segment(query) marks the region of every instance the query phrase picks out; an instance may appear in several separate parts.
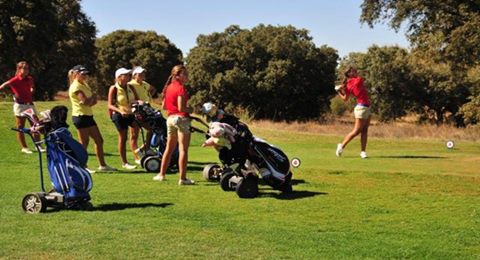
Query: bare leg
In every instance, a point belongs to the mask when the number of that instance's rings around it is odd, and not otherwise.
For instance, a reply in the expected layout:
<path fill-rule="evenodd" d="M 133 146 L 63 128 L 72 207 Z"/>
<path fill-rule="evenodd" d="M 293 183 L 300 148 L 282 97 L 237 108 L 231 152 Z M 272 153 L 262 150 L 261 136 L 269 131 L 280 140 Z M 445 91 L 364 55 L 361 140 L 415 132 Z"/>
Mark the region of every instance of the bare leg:
<path fill-rule="evenodd" d="M 135 124 L 134 126 L 130 127 L 130 135 L 131 133 L 130 140 L 130 146 L 132 151 L 134 155 L 135 160 L 139 160 L 140 159 L 138 155 L 134 152 L 138 149 L 138 145 L 137 142 L 140 129 L 140 127 Z"/>
<path fill-rule="evenodd" d="M 356 118 L 355 121 L 354 129 L 348 134 L 347 135 L 344 139 L 342 143 L 342 147 L 345 148 L 348 143 L 356 136 L 361 132 L 361 130 L 362 124 L 361 119 Z"/>
<path fill-rule="evenodd" d="M 87 128 L 83 128 L 81 129 L 77 129 L 77 133 L 80 144 L 81 143 L 85 150 L 87 150 L 89 142 L 89 137 L 88 130 Z"/>
<path fill-rule="evenodd" d="M 128 129 L 121 129 L 120 131 L 119 129 L 118 142 L 118 151 L 119 151 L 122 163 L 122 164 L 126 164 L 128 163 L 126 155 L 126 143 L 128 135 Z"/>
<path fill-rule="evenodd" d="M 188 146 L 189 148 L 191 134 L 189 133 L 183 133 L 179 132 L 178 134 L 179 152 L 179 160 L 178 164 L 179 170 L 180 180 L 185 180 L 186 178 L 186 171 L 188 159 Z"/>
<path fill-rule="evenodd" d="M 161 165 L 159 175 L 165 177 L 166 172 L 168 167 L 169 166 L 172 154 L 177 144 L 178 140 L 178 136 L 176 135 L 168 135 L 167 137 L 167 141 L 165 150 L 162 157 Z"/>
<path fill-rule="evenodd" d="M 26 143 L 24 134 L 20 132 L 17 132 L 17 139 L 20 144 L 23 147 L 21 148 L 26 148 L 28 147 Z M 26 118 L 22 117 L 16 117 L 16 127 L 19 128 L 24 128 L 25 126 L 25 124 Z"/>
<path fill-rule="evenodd" d="M 94 140 L 95 144 L 95 150 L 97 158 L 98 161 L 100 166 L 106 166 L 106 164 L 104 158 L 104 152 L 103 148 L 104 140 L 98 128 L 98 126 L 93 126 L 88 128 L 89 136 Z"/>
<path fill-rule="evenodd" d="M 366 151 L 368 135 L 368 130 L 370 122 L 371 117 L 367 118 L 369 119 L 362 119 L 363 126 L 361 132 L 361 151 Z"/>

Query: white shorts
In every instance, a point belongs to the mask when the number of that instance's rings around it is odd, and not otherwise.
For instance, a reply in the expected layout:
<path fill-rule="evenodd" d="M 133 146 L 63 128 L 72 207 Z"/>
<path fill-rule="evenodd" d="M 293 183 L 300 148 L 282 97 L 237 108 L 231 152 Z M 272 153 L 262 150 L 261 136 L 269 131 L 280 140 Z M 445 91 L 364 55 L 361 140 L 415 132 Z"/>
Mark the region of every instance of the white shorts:
<path fill-rule="evenodd" d="M 358 105 L 354 107 L 354 117 L 357 119 L 368 119 L 371 115 L 371 111 L 370 107 Z"/>
<path fill-rule="evenodd" d="M 170 135 L 177 135 L 178 132 L 185 133 L 185 134 L 190 133 L 191 121 L 192 120 L 188 117 L 183 117 L 176 115 L 172 115 L 167 118 L 167 134 Z"/>
<path fill-rule="evenodd" d="M 36 109 L 34 105 L 24 104 L 22 104 L 14 103 L 13 107 L 13 111 L 16 117 L 25 117 L 21 114 L 25 111 L 29 109 L 32 109 L 35 115 L 37 115 L 37 113 Z"/>

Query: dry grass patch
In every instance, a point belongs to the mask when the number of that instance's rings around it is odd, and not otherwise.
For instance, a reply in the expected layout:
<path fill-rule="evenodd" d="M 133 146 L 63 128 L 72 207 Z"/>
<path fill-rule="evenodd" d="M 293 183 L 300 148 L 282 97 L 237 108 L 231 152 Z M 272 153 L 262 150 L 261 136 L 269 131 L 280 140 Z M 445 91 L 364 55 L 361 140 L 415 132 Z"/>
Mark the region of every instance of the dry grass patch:
<path fill-rule="evenodd" d="M 447 140 L 480 141 L 480 126 L 472 126 L 464 128 L 458 128 L 447 125 L 439 125 L 441 126 L 420 124 L 405 122 L 381 123 L 373 120 L 369 130 L 369 136 L 379 138 L 390 138 L 395 139 L 399 138 L 418 139 L 434 139 Z M 321 123 L 312 121 L 308 122 L 275 122 L 264 120 L 252 121 L 249 125 L 253 127 L 275 130 L 280 130 L 325 135 L 345 135 L 353 129 L 353 119 L 341 119 L 333 122 Z"/>

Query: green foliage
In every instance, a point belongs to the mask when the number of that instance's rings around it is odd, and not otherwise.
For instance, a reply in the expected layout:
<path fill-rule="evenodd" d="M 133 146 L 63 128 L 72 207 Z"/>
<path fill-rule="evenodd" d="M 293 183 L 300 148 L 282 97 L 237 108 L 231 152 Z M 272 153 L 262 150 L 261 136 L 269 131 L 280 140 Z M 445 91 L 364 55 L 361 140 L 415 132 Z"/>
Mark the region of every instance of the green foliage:
<path fill-rule="evenodd" d="M 464 77 L 457 75 L 449 64 L 445 63 L 437 63 L 413 51 L 409 62 L 412 67 L 412 77 L 417 83 L 420 88 L 414 109 L 418 113 L 426 120 L 430 120 L 437 123 L 442 123 L 451 122 L 461 126 L 463 120 L 458 113 L 460 107 L 467 102 L 467 98 L 469 95 L 470 84 L 466 81 Z"/>
<path fill-rule="evenodd" d="M 461 106 L 459 113 L 463 118 L 465 124 L 478 124 L 480 121 L 480 65 L 469 70 L 467 74 L 467 78 L 468 82 L 472 85 L 472 95 L 468 97 L 468 102 L 467 102 Z"/>
<path fill-rule="evenodd" d="M 436 53 L 439 54 L 429 58 L 441 57 L 437 61 L 447 61 L 453 66 L 469 66 L 479 64 L 480 44 L 480 2 L 469 0 L 445 0 L 440 2 L 436 1 L 412 0 L 386 0 L 382 1 L 374 0 L 363 0 L 362 9 L 361 21 L 366 23 L 372 27 L 376 23 L 384 20 L 388 20 L 391 27 L 397 30 L 401 27 L 403 23 L 407 23 L 407 34 L 413 46 L 431 54 Z"/>
<path fill-rule="evenodd" d="M 197 46 L 192 49 L 187 58 L 187 64 L 190 75 L 190 86 L 193 93 L 191 101 L 196 106 L 207 101 L 212 101 L 226 108 L 237 107 L 246 108 L 250 111 L 254 111 L 256 118 L 267 118 L 277 120 L 300 120 L 319 117 L 322 113 L 328 109 L 328 99 L 333 93 L 334 74 L 338 56 L 335 50 L 326 46 L 316 48 L 306 30 L 300 30 L 290 26 L 271 26 L 259 25 L 250 30 L 242 29 L 234 25 L 227 28 L 221 33 L 213 33 L 209 35 L 200 35 L 197 39 Z"/>
<path fill-rule="evenodd" d="M 37 99 L 50 99 L 59 90 L 67 88 L 67 71 L 76 64 L 84 64 L 94 70 L 94 42 L 96 30 L 94 24 L 82 11 L 78 0 L 73 1 L 61 0 L 50 1 L 44 0 L 25 0 L 23 1 L 0 1 L 0 21 L 3 25 L 0 29 L 0 73 L 3 81 L 8 79 L 3 77 L 14 75 L 16 61 L 25 60 L 31 64 L 33 75 L 37 89 L 35 95 Z"/>
<path fill-rule="evenodd" d="M 333 114 L 333 115 L 340 116 L 344 116 L 347 111 L 351 111 L 355 104 L 355 101 L 352 99 L 350 99 L 346 102 L 345 102 L 338 96 L 333 97 L 335 98 L 330 99 L 330 109 Z"/>
<path fill-rule="evenodd" d="M 96 75 L 97 91 L 100 95 L 105 96 L 109 86 L 114 82 L 114 73 L 119 67 L 131 68 L 135 66 L 141 66 L 147 69 L 147 76 L 146 80 L 161 92 L 173 66 L 177 65 L 182 63 L 182 54 L 180 50 L 163 35 L 159 35 L 153 31 L 137 31 L 117 30 L 96 40 L 97 54 L 97 71 Z"/>
<path fill-rule="evenodd" d="M 375 23 L 387 20 L 390 26 L 396 30 L 400 29 L 403 23 L 407 23 L 407 34 L 412 44 L 412 50 L 414 54 L 410 62 L 414 70 L 412 75 L 419 84 L 423 93 L 414 108 L 426 119 L 430 119 L 438 123 L 452 121 L 458 125 L 475 123 L 476 112 L 475 103 L 478 97 L 478 85 L 471 84 L 466 73 L 470 69 L 479 65 L 480 47 L 480 2 L 468 0 L 449 0 L 440 2 L 417 0 L 387 0 L 383 1 L 369 0 L 364 0 L 362 6 L 362 15 L 360 20 L 372 27 Z"/>

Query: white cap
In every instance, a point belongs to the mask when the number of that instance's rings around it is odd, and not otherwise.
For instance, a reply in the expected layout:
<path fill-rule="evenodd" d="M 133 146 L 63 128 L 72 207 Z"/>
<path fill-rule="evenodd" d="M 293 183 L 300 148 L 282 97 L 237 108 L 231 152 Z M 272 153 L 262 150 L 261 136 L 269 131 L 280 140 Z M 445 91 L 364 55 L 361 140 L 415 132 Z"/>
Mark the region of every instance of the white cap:
<path fill-rule="evenodd" d="M 209 102 L 205 103 L 202 106 L 201 110 L 203 114 L 207 114 L 212 110 L 213 106 L 213 104 Z"/>
<path fill-rule="evenodd" d="M 134 68 L 132 72 L 132 76 L 133 75 L 142 73 L 147 70 L 143 68 L 144 67 L 138 66 Z"/>
<path fill-rule="evenodd" d="M 126 74 L 130 74 L 132 70 L 127 69 L 122 67 L 122 68 L 117 69 L 115 73 L 115 78 L 117 78 L 121 75 Z"/>

